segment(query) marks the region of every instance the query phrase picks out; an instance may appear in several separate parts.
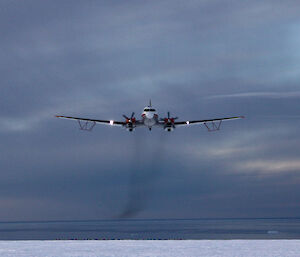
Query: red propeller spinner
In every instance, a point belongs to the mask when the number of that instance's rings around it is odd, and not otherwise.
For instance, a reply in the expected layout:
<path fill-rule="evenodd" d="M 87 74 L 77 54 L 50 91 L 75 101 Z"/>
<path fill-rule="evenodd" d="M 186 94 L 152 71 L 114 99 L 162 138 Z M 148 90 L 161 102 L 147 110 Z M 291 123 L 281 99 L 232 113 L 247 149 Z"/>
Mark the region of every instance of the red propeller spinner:
<path fill-rule="evenodd" d="M 125 115 L 122 116 L 126 119 L 126 122 L 127 124 L 131 123 L 135 123 L 136 122 L 136 118 L 134 116 L 135 113 L 133 111 L 132 114 L 130 118 Z"/>
<path fill-rule="evenodd" d="M 168 112 L 168 114 L 167 118 L 165 118 L 163 119 L 165 123 L 166 124 L 170 123 L 173 124 L 174 123 L 177 118 L 178 120 L 178 117 L 170 117 L 170 112 Z"/>

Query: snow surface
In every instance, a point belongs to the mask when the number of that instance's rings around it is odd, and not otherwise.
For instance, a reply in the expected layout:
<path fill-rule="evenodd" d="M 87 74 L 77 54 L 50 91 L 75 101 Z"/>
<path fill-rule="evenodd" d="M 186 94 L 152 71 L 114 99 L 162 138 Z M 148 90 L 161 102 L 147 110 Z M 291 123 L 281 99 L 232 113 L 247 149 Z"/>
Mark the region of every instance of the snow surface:
<path fill-rule="evenodd" d="M 300 256 L 300 240 L 192 240 L 174 241 L 176 240 L 160 241 L 127 240 L 117 241 L 114 240 L 110 241 L 0 241 L 0 256 L 3 257 L 77 257 L 101 257 L 113 257 L 118 256 L 125 257 L 129 256 L 150 257 L 180 256 L 181 257 L 202 256 L 245 257 L 251 256 L 264 257 L 278 257 L 276 256 L 293 257 Z"/>

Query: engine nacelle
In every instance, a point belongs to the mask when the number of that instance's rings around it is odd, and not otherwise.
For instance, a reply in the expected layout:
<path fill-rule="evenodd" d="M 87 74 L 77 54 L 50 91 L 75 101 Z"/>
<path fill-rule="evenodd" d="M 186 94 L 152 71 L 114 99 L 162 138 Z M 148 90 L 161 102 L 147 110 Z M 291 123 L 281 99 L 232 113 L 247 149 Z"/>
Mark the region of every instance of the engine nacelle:
<path fill-rule="evenodd" d="M 132 132 L 136 129 L 133 127 L 127 127 L 127 129 L 126 127 L 127 131 Z"/>
<path fill-rule="evenodd" d="M 172 126 L 166 126 L 165 125 L 164 130 L 170 132 L 174 131 L 174 127 Z"/>

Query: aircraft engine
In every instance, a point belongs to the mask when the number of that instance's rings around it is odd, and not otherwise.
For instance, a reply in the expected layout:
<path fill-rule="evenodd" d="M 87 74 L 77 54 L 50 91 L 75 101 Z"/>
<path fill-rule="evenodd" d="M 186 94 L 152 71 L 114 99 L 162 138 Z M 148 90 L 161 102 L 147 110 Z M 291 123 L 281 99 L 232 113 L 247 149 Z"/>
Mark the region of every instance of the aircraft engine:
<path fill-rule="evenodd" d="M 178 117 L 170 117 L 170 112 L 168 112 L 167 118 L 161 119 L 163 120 L 165 125 L 164 126 L 164 130 L 170 132 L 174 130 L 175 129 L 175 125 L 174 124 L 176 119 L 178 119 Z"/>
<path fill-rule="evenodd" d="M 133 132 L 136 126 L 135 127 L 136 119 L 134 116 L 135 113 L 133 111 L 130 118 L 128 116 L 124 115 L 122 116 L 126 119 L 125 123 L 126 122 L 125 128 L 126 126 L 127 131 L 132 132 Z"/>

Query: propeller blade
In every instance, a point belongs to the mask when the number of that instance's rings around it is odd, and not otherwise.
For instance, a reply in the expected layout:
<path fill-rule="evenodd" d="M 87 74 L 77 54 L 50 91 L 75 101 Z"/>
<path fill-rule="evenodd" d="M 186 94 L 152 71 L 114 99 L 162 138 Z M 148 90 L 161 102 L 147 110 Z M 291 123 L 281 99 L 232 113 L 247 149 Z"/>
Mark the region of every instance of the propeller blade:
<path fill-rule="evenodd" d="M 124 114 L 122 115 L 125 119 L 129 120 L 129 118 L 125 115 Z"/>
<path fill-rule="evenodd" d="M 168 119 L 170 119 L 170 112 L 168 112 Z"/>
<path fill-rule="evenodd" d="M 131 120 L 133 118 L 135 113 L 133 112 L 132 111 Z"/>

